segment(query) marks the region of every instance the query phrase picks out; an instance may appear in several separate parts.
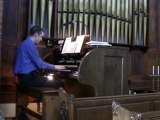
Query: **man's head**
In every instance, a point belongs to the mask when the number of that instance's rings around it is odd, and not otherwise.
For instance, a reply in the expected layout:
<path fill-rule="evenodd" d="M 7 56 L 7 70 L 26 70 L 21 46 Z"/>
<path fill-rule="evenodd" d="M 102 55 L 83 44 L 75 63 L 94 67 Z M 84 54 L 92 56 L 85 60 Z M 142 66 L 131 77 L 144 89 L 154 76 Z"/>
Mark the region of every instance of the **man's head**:
<path fill-rule="evenodd" d="M 29 36 L 32 38 L 34 43 L 37 44 L 41 41 L 42 41 L 42 38 L 44 34 L 44 32 L 42 28 L 38 26 L 34 26 L 30 29 L 29 34 Z"/>

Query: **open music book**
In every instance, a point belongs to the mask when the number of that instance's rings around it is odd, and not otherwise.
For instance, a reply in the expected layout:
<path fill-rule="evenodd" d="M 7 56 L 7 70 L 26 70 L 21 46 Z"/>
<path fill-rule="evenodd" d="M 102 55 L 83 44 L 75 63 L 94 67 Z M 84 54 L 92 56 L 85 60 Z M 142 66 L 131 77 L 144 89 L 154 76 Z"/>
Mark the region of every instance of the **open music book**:
<path fill-rule="evenodd" d="M 70 53 L 81 53 L 84 49 L 86 45 L 87 47 L 86 42 L 90 41 L 89 40 L 89 35 L 79 35 L 81 36 L 77 36 L 75 40 L 71 37 L 67 38 L 66 39 L 63 46 L 61 54 Z"/>

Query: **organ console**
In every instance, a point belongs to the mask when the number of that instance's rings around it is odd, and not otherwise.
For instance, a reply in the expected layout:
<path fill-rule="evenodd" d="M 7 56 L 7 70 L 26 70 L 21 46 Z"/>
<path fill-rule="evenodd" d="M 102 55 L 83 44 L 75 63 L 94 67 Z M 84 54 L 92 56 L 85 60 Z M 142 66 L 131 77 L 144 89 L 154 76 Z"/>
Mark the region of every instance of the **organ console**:
<path fill-rule="evenodd" d="M 62 50 L 60 51 L 55 51 L 46 57 L 45 60 L 51 63 L 59 65 L 64 65 L 66 68 L 66 70 L 56 71 L 53 72 L 53 76 L 55 80 L 59 79 L 60 80 L 65 83 L 64 84 L 64 88 L 67 93 L 72 94 L 76 97 L 86 97 L 101 96 L 125 94 L 128 94 L 128 79 L 127 81 L 128 75 L 128 55 L 129 51 L 128 48 L 121 47 L 107 46 L 96 46 L 92 47 L 86 46 L 84 41 L 83 46 L 84 44 L 83 49 L 78 53 L 71 52 L 69 53 L 62 54 Z M 85 36 L 86 40 L 90 40 L 88 36 Z M 73 45 L 67 45 L 71 47 Z M 74 42 L 73 40 L 71 43 Z M 65 46 L 64 44 L 63 47 Z"/>
<path fill-rule="evenodd" d="M 73 70 L 78 70 L 78 67 L 80 63 L 82 58 L 83 58 L 87 51 L 86 50 L 86 46 L 87 48 L 86 42 L 90 41 L 89 40 L 89 35 L 79 35 L 81 36 L 77 36 L 76 39 L 72 38 L 73 37 L 66 38 L 66 39 L 61 50 L 57 55 L 56 60 L 54 63 L 54 64 L 63 65 L 68 69 Z"/>
<path fill-rule="evenodd" d="M 53 80 L 60 80 L 64 83 L 65 91 L 68 93 L 72 94 L 76 97 L 90 97 L 95 96 L 94 88 L 92 86 L 83 84 L 78 80 L 79 74 L 78 76 L 79 65 L 80 65 L 82 60 L 86 54 L 89 50 L 89 48 L 87 48 L 87 46 L 86 42 L 90 41 L 89 40 L 89 35 L 80 35 L 82 36 L 78 36 L 75 38 L 71 38 L 73 37 L 66 38 L 62 46 L 63 46 L 61 50 L 53 51 L 53 53 L 52 53 L 45 58 L 44 59 L 52 64 L 61 65 L 65 66 L 67 68 L 64 70 L 48 71 L 44 74 L 48 74 L 53 73 Z M 50 61 L 48 60 L 52 57 L 52 58 L 54 57 L 55 58 Z M 85 92 L 85 90 L 87 91 L 89 92 Z"/>

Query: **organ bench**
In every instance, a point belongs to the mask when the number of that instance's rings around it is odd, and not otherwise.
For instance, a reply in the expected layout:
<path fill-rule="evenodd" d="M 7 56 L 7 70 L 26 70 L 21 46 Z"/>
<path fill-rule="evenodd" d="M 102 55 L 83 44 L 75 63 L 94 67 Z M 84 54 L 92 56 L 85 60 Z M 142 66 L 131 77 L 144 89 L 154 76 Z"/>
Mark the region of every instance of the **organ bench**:
<path fill-rule="evenodd" d="M 56 120 L 61 118 L 59 117 L 63 117 L 64 112 L 60 110 L 61 108 L 65 110 L 63 103 L 64 99 L 61 98 L 60 100 L 59 95 L 59 91 L 61 91 L 61 93 L 62 95 L 64 91 L 62 89 L 58 90 L 58 89 L 42 87 L 33 87 L 29 89 L 23 93 L 17 93 L 17 116 L 21 113 L 19 112 L 23 112 L 28 114 L 35 118 L 42 120 Z M 37 101 L 39 105 L 40 101 L 42 104 L 42 112 L 36 111 L 38 112 L 36 112 L 32 110 L 27 107 L 27 103 L 25 102 L 26 100 L 26 95 L 28 98 L 28 96 L 36 99 L 36 103 Z M 67 95 L 66 92 L 65 95 Z"/>

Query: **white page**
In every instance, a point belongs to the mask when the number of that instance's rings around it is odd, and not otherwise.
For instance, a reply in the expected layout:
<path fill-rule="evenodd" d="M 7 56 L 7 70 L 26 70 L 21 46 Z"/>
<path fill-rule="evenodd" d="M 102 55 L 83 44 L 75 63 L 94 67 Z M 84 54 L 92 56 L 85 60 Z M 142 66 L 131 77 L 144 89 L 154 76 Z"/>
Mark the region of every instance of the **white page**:
<path fill-rule="evenodd" d="M 66 52 L 70 50 L 69 49 L 72 39 L 70 36 L 68 39 L 67 37 L 63 46 L 63 48 L 61 54 L 63 54 L 68 53 Z"/>
<path fill-rule="evenodd" d="M 76 40 L 77 46 L 75 50 L 75 53 L 80 53 L 81 51 L 84 40 L 85 35 L 80 35 L 82 36 L 77 36 Z"/>

